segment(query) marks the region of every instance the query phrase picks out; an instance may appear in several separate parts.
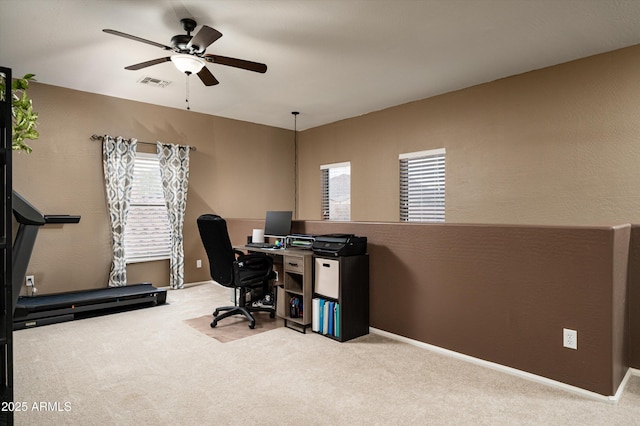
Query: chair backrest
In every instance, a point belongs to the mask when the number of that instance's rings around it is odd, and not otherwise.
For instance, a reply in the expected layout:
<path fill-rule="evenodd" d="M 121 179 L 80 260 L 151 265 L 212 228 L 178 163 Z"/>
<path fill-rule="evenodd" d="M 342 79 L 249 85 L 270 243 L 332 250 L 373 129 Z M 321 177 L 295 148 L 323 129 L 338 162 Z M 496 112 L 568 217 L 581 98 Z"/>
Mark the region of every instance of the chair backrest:
<path fill-rule="evenodd" d="M 210 272 L 212 279 L 218 283 L 229 287 L 233 286 L 234 274 L 233 265 L 235 258 L 234 252 L 228 234 L 226 222 L 222 217 L 212 214 L 205 214 L 198 217 L 197 221 L 198 227 L 203 244 L 208 257 L 210 268 Z"/>

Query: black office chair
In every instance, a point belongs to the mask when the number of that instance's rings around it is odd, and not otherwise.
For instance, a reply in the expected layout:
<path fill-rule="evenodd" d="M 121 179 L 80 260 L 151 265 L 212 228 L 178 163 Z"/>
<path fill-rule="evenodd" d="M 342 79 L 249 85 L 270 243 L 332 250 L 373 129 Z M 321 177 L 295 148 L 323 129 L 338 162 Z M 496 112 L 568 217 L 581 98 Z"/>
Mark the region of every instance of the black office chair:
<path fill-rule="evenodd" d="M 255 319 L 251 312 L 268 312 L 271 318 L 275 318 L 275 309 L 270 307 L 252 306 L 250 301 L 247 305 L 246 298 L 247 292 L 253 289 L 262 287 L 262 295 L 267 295 L 269 281 L 275 278 L 272 259 L 264 254 L 245 254 L 233 248 L 230 241 L 225 220 L 221 216 L 210 214 L 205 214 L 198 217 L 197 222 L 201 238 L 208 257 L 212 279 L 221 285 L 239 290 L 239 298 L 236 305 L 216 308 L 213 314 L 213 321 L 210 327 L 216 327 L 218 321 L 233 315 L 242 314 L 250 321 L 249 328 L 253 329 L 255 325 Z"/>

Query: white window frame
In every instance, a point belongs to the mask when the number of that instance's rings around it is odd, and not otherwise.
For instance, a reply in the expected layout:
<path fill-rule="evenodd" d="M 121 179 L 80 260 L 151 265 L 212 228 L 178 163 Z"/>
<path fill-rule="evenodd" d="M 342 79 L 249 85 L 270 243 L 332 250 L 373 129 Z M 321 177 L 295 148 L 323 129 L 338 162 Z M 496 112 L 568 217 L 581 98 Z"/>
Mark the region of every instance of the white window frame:
<path fill-rule="evenodd" d="M 124 238 L 126 263 L 134 263 L 169 259 L 171 251 L 171 230 L 163 191 L 158 158 L 157 154 L 141 152 L 136 152 L 136 157 L 134 165 L 134 177 L 129 210 Z M 144 185 L 147 189 L 142 189 L 140 185 Z"/>
<path fill-rule="evenodd" d="M 321 216 L 322 220 L 350 221 L 351 215 L 351 192 L 350 190 L 351 162 L 339 162 L 320 166 L 321 174 Z M 348 200 L 342 200 L 339 204 L 335 199 L 332 203 L 332 188 L 330 182 L 330 176 L 334 170 L 334 172 L 345 168 L 349 168 L 349 173 Z M 341 216 L 338 212 L 339 206 L 342 206 L 343 210 L 347 207 L 346 216 L 344 212 Z"/>
<path fill-rule="evenodd" d="M 399 154 L 400 174 L 400 221 L 413 222 L 445 222 L 445 194 L 446 172 L 446 152 L 444 148 L 409 153 Z"/>

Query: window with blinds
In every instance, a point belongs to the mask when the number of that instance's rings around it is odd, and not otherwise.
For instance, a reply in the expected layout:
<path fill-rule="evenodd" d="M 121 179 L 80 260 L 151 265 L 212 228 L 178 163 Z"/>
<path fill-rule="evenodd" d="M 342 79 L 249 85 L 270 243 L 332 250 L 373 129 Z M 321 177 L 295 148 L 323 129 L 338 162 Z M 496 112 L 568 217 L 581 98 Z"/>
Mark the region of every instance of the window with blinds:
<path fill-rule="evenodd" d="M 433 150 L 403 154 L 399 156 L 400 167 L 400 220 L 414 222 L 445 222 L 445 148 Z"/>
<path fill-rule="evenodd" d="M 156 154 L 137 152 L 136 156 L 130 206 L 124 238 L 126 261 L 130 263 L 165 259 L 169 258 L 171 249 L 170 228 L 167 209 L 165 204 L 158 159 Z"/>
<path fill-rule="evenodd" d="M 321 166 L 321 194 L 322 198 L 321 203 L 321 214 L 322 220 L 333 220 L 350 221 L 350 162 L 330 164 Z"/>

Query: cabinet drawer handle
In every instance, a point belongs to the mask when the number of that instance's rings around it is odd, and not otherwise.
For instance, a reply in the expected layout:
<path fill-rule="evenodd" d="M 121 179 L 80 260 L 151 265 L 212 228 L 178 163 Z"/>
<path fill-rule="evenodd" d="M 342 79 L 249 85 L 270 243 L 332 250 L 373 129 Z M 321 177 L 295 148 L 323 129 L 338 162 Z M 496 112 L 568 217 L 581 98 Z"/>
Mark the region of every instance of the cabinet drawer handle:
<path fill-rule="evenodd" d="M 327 263 L 323 263 L 322 266 L 325 267 L 330 267 L 331 265 Z"/>
<path fill-rule="evenodd" d="M 298 267 L 298 264 L 296 263 L 289 262 L 289 265 L 293 267 Z"/>

